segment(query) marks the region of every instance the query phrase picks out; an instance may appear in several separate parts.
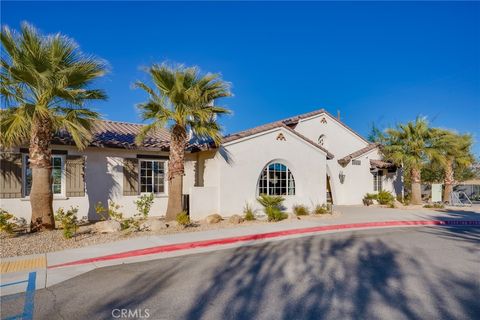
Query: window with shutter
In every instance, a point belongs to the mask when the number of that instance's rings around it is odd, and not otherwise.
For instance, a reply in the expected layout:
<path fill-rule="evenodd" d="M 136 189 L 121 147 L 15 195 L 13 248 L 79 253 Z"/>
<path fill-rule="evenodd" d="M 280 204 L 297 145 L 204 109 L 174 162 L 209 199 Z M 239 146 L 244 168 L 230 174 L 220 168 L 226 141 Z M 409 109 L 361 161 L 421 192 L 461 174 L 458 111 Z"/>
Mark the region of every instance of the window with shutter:
<path fill-rule="evenodd" d="M 65 167 L 66 175 L 66 197 L 81 197 L 85 196 L 85 176 L 84 172 L 85 162 L 85 156 L 75 156 L 71 155 L 66 157 L 66 163 Z"/>
<path fill-rule="evenodd" d="M 15 153 L 2 153 L 0 156 L 0 198 L 22 198 L 22 155 Z"/>

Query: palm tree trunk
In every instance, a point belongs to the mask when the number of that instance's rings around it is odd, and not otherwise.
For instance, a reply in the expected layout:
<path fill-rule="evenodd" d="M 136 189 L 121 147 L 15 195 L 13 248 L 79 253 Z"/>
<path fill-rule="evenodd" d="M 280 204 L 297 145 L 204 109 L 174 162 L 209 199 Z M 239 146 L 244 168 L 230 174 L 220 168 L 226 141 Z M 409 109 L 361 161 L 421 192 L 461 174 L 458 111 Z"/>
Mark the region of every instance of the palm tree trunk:
<path fill-rule="evenodd" d="M 32 184 L 30 194 L 30 201 L 32 210 L 31 223 L 31 231 L 33 232 L 47 229 L 50 230 L 55 228 L 55 222 L 53 212 L 53 194 L 51 186 L 51 149 L 50 145 L 52 132 L 51 127 L 51 122 L 47 119 L 37 119 L 33 122 L 29 151 L 29 155 L 30 167 L 32 171 Z"/>
<path fill-rule="evenodd" d="M 446 162 L 445 171 L 445 176 L 444 183 L 445 187 L 443 197 L 443 202 L 446 203 L 446 202 L 450 203 L 450 200 L 452 192 L 453 192 L 454 176 L 453 166 L 452 159 L 448 159 Z"/>
<path fill-rule="evenodd" d="M 177 214 L 183 210 L 182 201 L 183 187 L 184 165 L 185 149 L 187 142 L 187 134 L 185 129 L 181 126 L 176 125 L 172 130 L 170 148 L 168 171 L 169 186 L 168 193 L 168 203 L 166 215 L 166 221 L 175 220 Z"/>
<path fill-rule="evenodd" d="M 421 172 L 420 170 L 416 168 L 412 168 L 411 171 L 411 175 L 412 183 L 411 181 L 412 189 L 412 194 L 411 203 L 415 205 L 418 205 L 422 204 L 421 189 Z"/>

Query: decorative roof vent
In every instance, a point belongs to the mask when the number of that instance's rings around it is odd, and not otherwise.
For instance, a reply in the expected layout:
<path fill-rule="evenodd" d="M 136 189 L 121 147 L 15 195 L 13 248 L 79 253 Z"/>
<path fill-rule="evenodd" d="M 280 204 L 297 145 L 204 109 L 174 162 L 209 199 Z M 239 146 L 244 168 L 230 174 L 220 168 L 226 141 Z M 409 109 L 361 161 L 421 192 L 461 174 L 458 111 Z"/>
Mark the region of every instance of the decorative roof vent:
<path fill-rule="evenodd" d="M 284 133 L 279 133 L 276 138 L 276 140 L 282 141 L 286 141 L 286 139 L 283 134 Z"/>
<path fill-rule="evenodd" d="M 319 121 L 323 124 L 326 124 L 327 122 L 326 118 L 325 117 L 321 117 L 323 118 Z"/>

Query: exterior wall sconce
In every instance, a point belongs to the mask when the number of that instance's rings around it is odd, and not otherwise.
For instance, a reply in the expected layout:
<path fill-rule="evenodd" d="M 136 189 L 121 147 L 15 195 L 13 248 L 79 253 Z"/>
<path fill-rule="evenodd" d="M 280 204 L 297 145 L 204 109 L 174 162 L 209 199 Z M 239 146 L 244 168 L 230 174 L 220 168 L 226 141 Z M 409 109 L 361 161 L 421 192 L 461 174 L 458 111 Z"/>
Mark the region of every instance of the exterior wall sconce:
<path fill-rule="evenodd" d="M 339 176 L 340 183 L 343 184 L 345 180 L 346 175 L 342 172 L 344 171 L 340 171 Z"/>

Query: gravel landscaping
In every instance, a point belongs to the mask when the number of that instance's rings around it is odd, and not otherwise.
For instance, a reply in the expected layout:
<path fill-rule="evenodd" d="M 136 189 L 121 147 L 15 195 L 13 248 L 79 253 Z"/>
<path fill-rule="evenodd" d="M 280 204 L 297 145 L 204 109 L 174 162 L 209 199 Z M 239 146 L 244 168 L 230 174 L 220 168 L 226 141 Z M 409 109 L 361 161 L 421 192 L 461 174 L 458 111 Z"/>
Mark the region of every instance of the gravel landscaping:
<path fill-rule="evenodd" d="M 74 237 L 70 239 L 63 238 L 62 230 L 56 230 L 31 234 L 27 233 L 23 234 L 11 235 L 4 233 L 0 233 L 0 258 L 44 253 L 82 247 L 115 241 L 123 240 L 134 237 L 139 237 L 153 235 L 160 235 L 189 232 L 195 232 L 209 230 L 247 226 L 257 224 L 276 223 L 263 220 L 245 221 L 239 224 L 229 222 L 227 218 L 218 223 L 210 224 L 203 221 L 199 221 L 193 222 L 191 226 L 185 228 L 180 226 L 176 226 L 162 229 L 154 232 L 150 231 L 127 232 L 125 231 L 103 234 L 94 232 L 93 224 L 89 225 L 81 226 Z M 337 212 L 333 215 L 328 214 L 316 216 L 302 216 L 301 219 L 322 219 L 334 217 L 338 215 Z M 291 219 L 297 219 L 296 217 Z"/>

